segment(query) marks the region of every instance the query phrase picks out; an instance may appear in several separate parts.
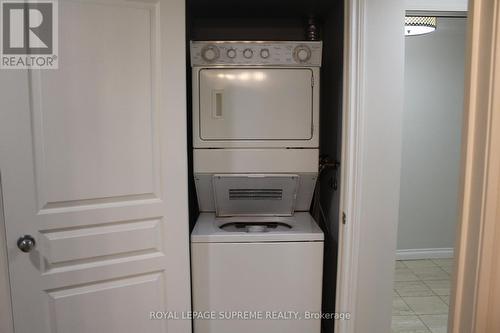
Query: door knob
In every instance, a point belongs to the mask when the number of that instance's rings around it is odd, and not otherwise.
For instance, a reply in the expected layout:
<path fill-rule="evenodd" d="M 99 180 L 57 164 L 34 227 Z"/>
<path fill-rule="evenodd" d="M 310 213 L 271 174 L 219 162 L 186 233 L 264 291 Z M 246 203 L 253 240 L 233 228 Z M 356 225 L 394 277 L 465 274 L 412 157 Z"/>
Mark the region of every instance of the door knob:
<path fill-rule="evenodd" d="M 17 244 L 18 248 L 23 252 L 29 252 L 34 248 L 36 243 L 34 238 L 32 236 L 28 235 L 24 235 L 18 239 Z"/>

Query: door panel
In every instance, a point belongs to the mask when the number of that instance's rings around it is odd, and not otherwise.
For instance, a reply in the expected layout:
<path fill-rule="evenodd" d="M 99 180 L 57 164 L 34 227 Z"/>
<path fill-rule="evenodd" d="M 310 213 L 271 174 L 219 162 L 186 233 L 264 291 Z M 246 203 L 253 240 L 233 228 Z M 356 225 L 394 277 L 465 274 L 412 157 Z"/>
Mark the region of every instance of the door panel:
<path fill-rule="evenodd" d="M 0 76 L 2 95 L 0 102 L 0 157 L 15 332 L 181 332 L 190 332 L 190 321 L 149 321 L 149 311 L 190 311 L 185 102 L 185 79 L 184 2 L 180 0 L 139 1 L 101 0 L 92 2 L 59 0 L 59 70 L 12 70 Z M 29 253 L 20 252 L 16 244 L 18 237 L 30 234 L 36 239 L 36 247 Z"/>
<path fill-rule="evenodd" d="M 114 4 L 61 1 L 59 6 L 61 30 L 60 39 L 60 70 L 31 72 L 31 83 L 36 164 L 40 209 L 56 206 L 75 206 L 91 199 L 93 204 L 103 200 L 110 201 L 158 197 L 158 134 L 154 126 L 157 122 L 158 108 L 157 98 L 158 84 L 156 76 L 158 60 L 156 51 L 158 41 L 153 37 L 158 34 L 159 25 L 155 17 L 159 8 L 155 6 L 124 2 Z"/>
<path fill-rule="evenodd" d="M 311 69 L 268 69 L 262 68 L 254 69 L 203 69 L 199 71 L 200 89 L 199 109 L 200 113 L 200 136 L 202 140 L 308 140 L 312 138 L 313 103 L 313 73 Z"/>
<path fill-rule="evenodd" d="M 72 228 L 64 230 L 53 230 L 41 233 L 40 242 L 40 250 L 42 255 L 46 261 L 47 265 L 60 265 L 66 262 L 73 262 L 86 260 L 88 259 L 97 260 L 101 258 L 112 256 L 130 256 L 130 253 L 137 252 L 141 253 L 146 252 L 161 251 L 161 220 L 149 220 L 141 221 L 99 225 L 94 227 L 88 227 Z"/>
<path fill-rule="evenodd" d="M 148 327 L 148 332 L 165 332 L 165 321 L 154 321 L 148 324 L 148 316 L 137 317 L 137 313 L 142 312 L 144 308 L 165 308 L 163 293 L 163 274 L 154 273 L 141 276 L 103 282 L 95 284 L 66 288 L 60 290 L 48 291 L 46 295 L 54 325 L 52 329 L 56 332 L 84 333 L 93 332 L 142 332 L 144 327 Z M 117 319 L 110 322 L 109 318 Z"/>

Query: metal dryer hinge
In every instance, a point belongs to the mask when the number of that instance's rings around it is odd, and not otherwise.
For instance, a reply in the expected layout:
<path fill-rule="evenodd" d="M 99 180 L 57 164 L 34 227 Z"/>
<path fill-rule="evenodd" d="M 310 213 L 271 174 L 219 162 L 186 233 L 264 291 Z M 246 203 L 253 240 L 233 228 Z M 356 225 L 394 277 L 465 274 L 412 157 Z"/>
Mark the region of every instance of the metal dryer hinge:
<path fill-rule="evenodd" d="M 345 225 L 346 223 L 346 215 L 344 211 L 342 214 L 342 224 Z"/>

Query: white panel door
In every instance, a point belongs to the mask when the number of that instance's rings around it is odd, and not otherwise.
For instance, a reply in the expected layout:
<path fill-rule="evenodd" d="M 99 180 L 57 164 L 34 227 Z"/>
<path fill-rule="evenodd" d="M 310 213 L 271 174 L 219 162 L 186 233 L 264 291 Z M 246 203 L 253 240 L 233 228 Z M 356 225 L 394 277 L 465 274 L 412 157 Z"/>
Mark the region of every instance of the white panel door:
<path fill-rule="evenodd" d="M 189 321 L 150 320 L 150 311 L 186 311 L 190 309 L 189 239 L 188 231 L 186 135 L 184 0 L 127 1 L 123 0 L 59 0 L 59 70 L 3 70 L 0 74 L 0 163 L 15 332 L 45 333 L 154 332 L 188 333 L 192 329 Z M 18 239 L 25 235 L 33 236 L 36 246 L 27 254 L 18 249 Z"/>

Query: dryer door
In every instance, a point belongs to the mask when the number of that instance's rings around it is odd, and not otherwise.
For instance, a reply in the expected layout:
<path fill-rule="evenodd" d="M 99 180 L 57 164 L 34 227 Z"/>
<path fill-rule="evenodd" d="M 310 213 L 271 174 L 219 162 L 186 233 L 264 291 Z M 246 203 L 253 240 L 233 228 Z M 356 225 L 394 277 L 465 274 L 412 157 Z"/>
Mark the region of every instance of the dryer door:
<path fill-rule="evenodd" d="M 313 109 L 318 106 L 314 100 L 314 77 L 313 70 L 309 68 L 204 68 L 199 70 L 199 103 L 198 107 L 199 113 L 198 133 L 200 140 L 208 142 L 218 142 L 287 141 L 307 141 L 313 139 Z"/>

